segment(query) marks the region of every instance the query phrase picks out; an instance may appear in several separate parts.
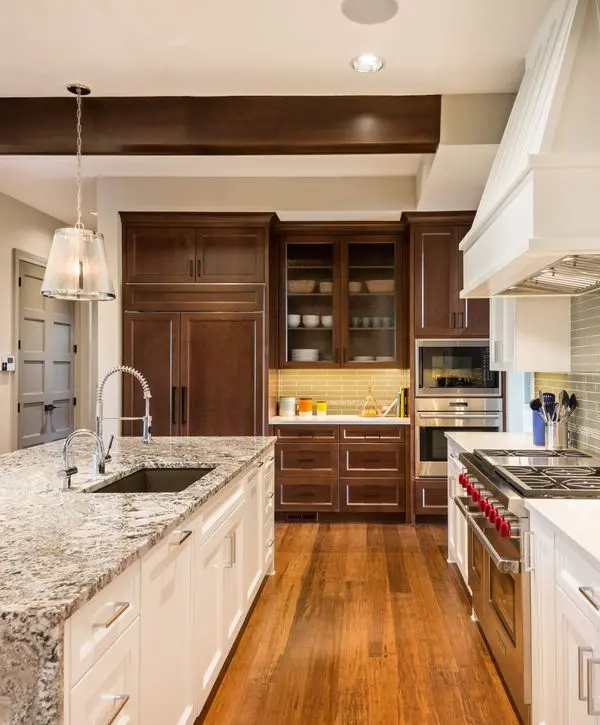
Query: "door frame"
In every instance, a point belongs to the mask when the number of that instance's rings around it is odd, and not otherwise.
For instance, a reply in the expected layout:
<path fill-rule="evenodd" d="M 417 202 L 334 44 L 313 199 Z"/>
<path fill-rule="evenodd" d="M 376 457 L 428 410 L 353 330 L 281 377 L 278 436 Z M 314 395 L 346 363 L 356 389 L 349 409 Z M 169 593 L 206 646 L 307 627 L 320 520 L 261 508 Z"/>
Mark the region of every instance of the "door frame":
<path fill-rule="evenodd" d="M 46 269 L 48 259 L 13 247 L 12 259 L 12 322 L 11 341 L 15 356 L 19 355 L 18 344 L 20 336 L 20 302 L 19 267 L 21 262 L 26 262 Z M 11 431 L 10 442 L 11 450 L 17 450 L 18 442 L 18 427 L 19 423 L 17 409 L 19 386 L 19 367 L 17 364 L 10 386 L 10 419 Z M 74 380 L 73 389 L 75 397 L 80 397 L 80 370 L 79 362 L 82 316 L 81 306 L 75 305 L 74 334 L 78 352 L 74 357 Z M 79 409 L 77 404 L 74 408 L 74 428 L 79 428 Z"/>

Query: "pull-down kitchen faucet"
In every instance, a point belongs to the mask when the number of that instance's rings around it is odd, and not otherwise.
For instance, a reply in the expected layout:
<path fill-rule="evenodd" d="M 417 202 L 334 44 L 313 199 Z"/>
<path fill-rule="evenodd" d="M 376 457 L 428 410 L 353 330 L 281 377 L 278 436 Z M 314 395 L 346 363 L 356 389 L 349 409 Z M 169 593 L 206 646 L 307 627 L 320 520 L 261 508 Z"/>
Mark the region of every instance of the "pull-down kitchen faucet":
<path fill-rule="evenodd" d="M 143 421 L 142 438 L 143 443 L 149 443 L 151 438 L 151 426 L 150 403 L 151 393 L 148 383 L 143 375 L 138 371 L 132 367 L 120 365 L 110 369 L 103 377 L 98 387 L 96 403 L 96 432 L 102 439 L 102 426 L 103 420 L 117 420 L 134 421 L 139 420 Z M 145 414 L 141 417 L 127 417 L 103 418 L 103 399 L 104 387 L 108 379 L 115 373 L 126 373 L 131 375 L 138 380 L 142 388 L 143 395 L 145 402 Z"/>
<path fill-rule="evenodd" d="M 79 471 L 75 465 L 71 448 L 73 439 L 81 436 L 92 438 L 95 442 L 95 452 L 93 457 L 92 474 L 97 475 L 105 473 L 106 454 L 103 442 L 101 436 L 88 429 L 77 429 L 68 436 L 63 447 L 64 483 L 65 488 L 71 488 L 71 477 Z"/>

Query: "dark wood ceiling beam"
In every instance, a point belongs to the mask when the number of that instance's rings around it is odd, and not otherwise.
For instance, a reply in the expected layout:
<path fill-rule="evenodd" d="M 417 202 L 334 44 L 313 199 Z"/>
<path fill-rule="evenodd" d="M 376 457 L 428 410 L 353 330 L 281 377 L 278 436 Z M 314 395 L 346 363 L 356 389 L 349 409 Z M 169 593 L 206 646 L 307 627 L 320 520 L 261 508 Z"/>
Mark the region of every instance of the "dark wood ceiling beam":
<path fill-rule="evenodd" d="M 83 145 L 85 155 L 195 155 L 433 153 L 437 149 L 440 133 L 441 96 L 392 96 L 144 97 L 89 97 L 83 100 Z M 55 155 L 75 153 L 74 98 L 47 98 L 0 98 L 0 154 Z"/>

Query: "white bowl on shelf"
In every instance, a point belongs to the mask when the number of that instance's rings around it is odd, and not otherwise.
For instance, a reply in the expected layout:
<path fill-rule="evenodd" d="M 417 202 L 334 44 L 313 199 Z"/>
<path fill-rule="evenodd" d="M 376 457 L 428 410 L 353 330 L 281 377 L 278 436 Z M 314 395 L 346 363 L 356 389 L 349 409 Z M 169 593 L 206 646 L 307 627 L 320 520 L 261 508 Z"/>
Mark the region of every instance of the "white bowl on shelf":
<path fill-rule="evenodd" d="M 358 362 L 372 362 L 375 360 L 374 356 L 356 356 L 352 358 L 353 361 Z"/>
<path fill-rule="evenodd" d="M 298 328 L 300 324 L 301 320 L 301 315 L 297 314 L 290 314 L 287 316 L 288 326 L 291 328 Z"/>
<path fill-rule="evenodd" d="M 394 357 L 392 356 L 376 356 L 374 361 L 383 362 L 390 362 L 394 361 Z"/>
<path fill-rule="evenodd" d="M 320 319 L 319 315 L 302 315 L 302 323 L 305 328 L 315 328 L 319 327 L 320 323 Z"/>
<path fill-rule="evenodd" d="M 319 349 L 291 349 L 291 360 L 298 362 L 314 362 L 319 360 Z"/>
<path fill-rule="evenodd" d="M 333 316 L 329 315 L 325 315 L 321 316 L 321 323 L 324 328 L 332 328 L 333 324 Z"/>

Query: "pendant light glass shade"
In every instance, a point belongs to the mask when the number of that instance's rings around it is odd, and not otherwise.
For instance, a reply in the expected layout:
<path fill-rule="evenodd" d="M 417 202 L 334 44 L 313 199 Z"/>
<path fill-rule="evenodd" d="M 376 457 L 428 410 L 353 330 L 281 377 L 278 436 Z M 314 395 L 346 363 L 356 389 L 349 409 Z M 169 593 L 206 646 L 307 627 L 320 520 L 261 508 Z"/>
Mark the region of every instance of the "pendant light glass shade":
<path fill-rule="evenodd" d="M 55 231 L 41 291 L 43 296 L 79 301 L 105 301 L 115 299 L 115 293 L 108 269 L 103 235 L 88 229 L 74 227 L 59 229 Z"/>

